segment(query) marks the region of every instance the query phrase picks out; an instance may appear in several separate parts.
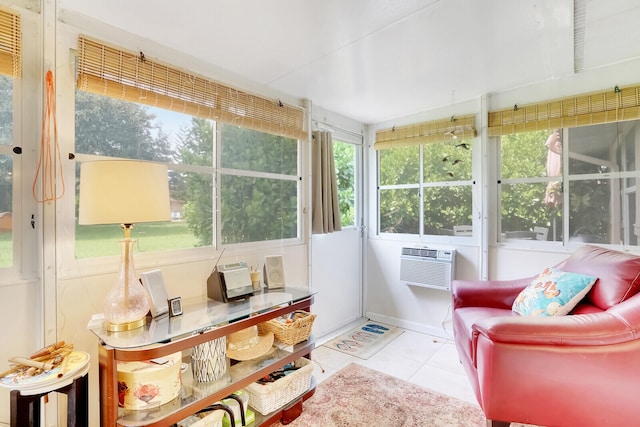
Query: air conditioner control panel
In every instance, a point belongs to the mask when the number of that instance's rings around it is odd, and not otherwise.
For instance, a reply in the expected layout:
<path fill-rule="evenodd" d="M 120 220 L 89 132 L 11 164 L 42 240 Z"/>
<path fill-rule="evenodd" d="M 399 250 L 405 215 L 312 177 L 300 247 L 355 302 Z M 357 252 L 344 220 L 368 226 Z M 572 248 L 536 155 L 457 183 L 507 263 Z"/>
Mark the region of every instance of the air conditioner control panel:
<path fill-rule="evenodd" d="M 420 257 L 433 260 L 444 261 L 452 262 L 455 257 L 455 250 L 438 249 L 428 248 L 418 248 L 402 247 L 402 256 L 411 256 Z"/>

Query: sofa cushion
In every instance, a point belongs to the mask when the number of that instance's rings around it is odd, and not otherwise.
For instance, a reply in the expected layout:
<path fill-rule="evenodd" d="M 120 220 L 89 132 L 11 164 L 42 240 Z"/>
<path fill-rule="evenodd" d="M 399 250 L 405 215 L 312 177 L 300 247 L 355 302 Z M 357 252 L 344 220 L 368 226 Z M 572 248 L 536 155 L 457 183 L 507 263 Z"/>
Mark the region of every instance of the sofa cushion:
<path fill-rule="evenodd" d="M 516 298 L 512 307 L 513 311 L 525 316 L 558 316 L 567 314 L 584 298 L 598 278 L 577 273 L 563 271 L 554 267 L 546 269 L 535 278 Z"/>
<path fill-rule="evenodd" d="M 566 261 L 559 266 L 563 270 L 598 277 L 598 279 L 587 296 L 588 300 L 595 306 L 601 309 L 606 310 L 628 299 L 640 291 L 640 257 L 627 253 L 589 245 L 584 245 L 576 250 Z"/>

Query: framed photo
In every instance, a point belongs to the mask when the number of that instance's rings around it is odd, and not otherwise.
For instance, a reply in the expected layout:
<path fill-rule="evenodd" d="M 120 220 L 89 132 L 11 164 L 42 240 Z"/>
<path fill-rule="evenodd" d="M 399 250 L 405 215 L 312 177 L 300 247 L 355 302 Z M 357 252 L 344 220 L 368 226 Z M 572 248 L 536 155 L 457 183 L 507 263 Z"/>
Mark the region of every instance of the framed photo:
<path fill-rule="evenodd" d="M 152 270 L 152 271 L 141 273 L 140 280 L 143 286 L 147 291 L 150 297 L 150 309 L 152 317 L 156 317 L 164 314 L 169 313 L 168 296 L 162 274 L 160 270 Z"/>
<path fill-rule="evenodd" d="M 181 297 L 173 297 L 175 298 L 171 298 L 168 302 L 169 308 L 169 316 L 172 317 L 179 316 L 183 314 L 182 302 Z"/>

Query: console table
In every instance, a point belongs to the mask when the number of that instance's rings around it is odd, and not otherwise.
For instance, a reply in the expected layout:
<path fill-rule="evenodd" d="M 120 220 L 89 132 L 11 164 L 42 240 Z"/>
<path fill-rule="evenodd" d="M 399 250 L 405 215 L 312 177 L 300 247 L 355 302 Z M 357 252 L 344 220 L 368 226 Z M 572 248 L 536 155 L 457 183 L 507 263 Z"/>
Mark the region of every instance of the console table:
<path fill-rule="evenodd" d="M 164 316 L 153 319 L 143 327 L 132 331 L 110 332 L 104 328 L 102 318 L 93 318 L 87 327 L 99 338 L 99 362 L 101 426 L 170 426 L 220 400 L 262 377 L 303 356 L 308 356 L 315 346 L 313 337 L 290 348 L 276 350 L 263 357 L 233 364 L 223 378 L 213 382 L 201 383 L 193 381 L 190 375 L 183 375 L 182 392 L 177 398 L 161 406 L 148 410 L 127 410 L 118 407 L 117 362 L 145 360 L 166 356 L 175 352 L 187 350 L 195 346 L 297 310 L 310 310 L 314 293 L 305 289 L 286 287 L 282 289 L 263 290 L 240 302 L 222 303 L 204 297 L 183 301 L 183 315 L 175 317 Z M 311 388 L 284 409 L 284 416 L 289 418 L 301 410 L 299 402 L 313 394 L 315 388 L 313 380 Z M 283 415 L 283 411 L 263 416 L 256 412 L 256 425 L 267 425 L 279 421 Z"/>

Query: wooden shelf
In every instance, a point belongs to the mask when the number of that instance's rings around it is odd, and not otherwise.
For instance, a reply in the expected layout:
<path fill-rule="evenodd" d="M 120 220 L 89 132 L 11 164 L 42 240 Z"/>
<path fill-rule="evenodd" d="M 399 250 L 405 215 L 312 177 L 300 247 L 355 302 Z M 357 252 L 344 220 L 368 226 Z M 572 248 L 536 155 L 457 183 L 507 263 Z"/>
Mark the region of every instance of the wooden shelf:
<path fill-rule="evenodd" d="M 313 292 L 285 289 L 266 296 L 262 294 L 242 303 L 224 304 L 207 300 L 196 301 L 192 305 L 184 304 L 184 311 L 187 315 L 191 310 L 209 315 L 210 322 L 204 324 L 194 316 L 168 334 L 158 333 L 158 325 L 151 324 L 139 331 L 116 336 L 103 330 L 99 322 L 90 323 L 89 327 L 100 339 L 99 354 L 101 425 L 129 427 L 146 426 L 156 427 L 170 426 L 220 400 L 262 377 L 303 356 L 308 356 L 315 346 L 313 337 L 286 350 L 274 348 L 271 352 L 260 358 L 231 365 L 224 377 L 214 382 L 200 383 L 192 381 L 189 367 L 183 376 L 183 385 L 180 396 L 164 405 L 146 410 L 125 410 L 118 407 L 117 382 L 117 362 L 143 360 L 166 356 L 175 352 L 188 350 L 192 347 L 297 310 L 309 310 L 313 300 Z M 282 411 L 277 411 L 274 415 L 260 418 L 254 425 L 269 425 L 278 421 Z M 293 403 L 313 394 L 311 389 Z M 171 323 L 162 319 L 166 328 L 171 331 Z M 136 345 L 143 342 L 143 346 Z"/>

